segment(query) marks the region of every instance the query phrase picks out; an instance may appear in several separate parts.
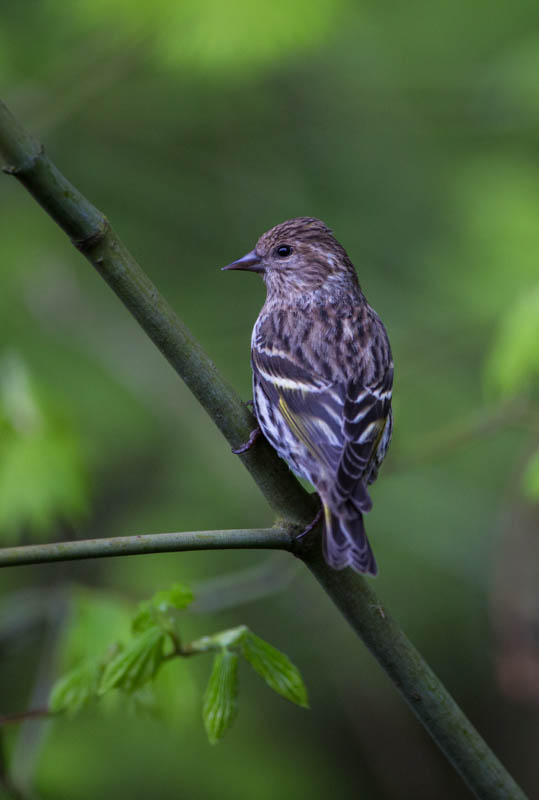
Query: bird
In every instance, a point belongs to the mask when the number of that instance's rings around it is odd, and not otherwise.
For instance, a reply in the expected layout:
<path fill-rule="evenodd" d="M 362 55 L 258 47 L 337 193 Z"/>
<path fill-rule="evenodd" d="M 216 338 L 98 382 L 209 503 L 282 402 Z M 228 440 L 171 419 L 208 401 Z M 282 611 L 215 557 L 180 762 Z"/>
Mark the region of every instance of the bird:
<path fill-rule="evenodd" d="M 221 269 L 248 271 L 261 274 L 266 286 L 266 299 L 253 328 L 251 346 L 254 409 L 261 432 L 297 476 L 308 479 L 320 497 L 324 518 L 323 551 L 327 564 L 336 571 L 349 567 L 357 572 L 375 576 L 379 570 L 365 531 L 363 516 L 373 508 L 368 486 L 375 480 L 391 439 L 393 422 L 391 404 L 394 367 L 388 335 L 380 317 L 368 303 L 360 287 L 355 268 L 346 251 L 323 221 L 313 217 L 299 217 L 280 223 L 260 236 L 254 249 Z"/>

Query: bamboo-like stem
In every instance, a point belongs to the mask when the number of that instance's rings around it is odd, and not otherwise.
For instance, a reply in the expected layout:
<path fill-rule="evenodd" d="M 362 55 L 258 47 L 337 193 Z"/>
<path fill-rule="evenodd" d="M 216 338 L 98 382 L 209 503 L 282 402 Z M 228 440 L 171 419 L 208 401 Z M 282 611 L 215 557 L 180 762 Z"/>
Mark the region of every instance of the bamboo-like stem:
<path fill-rule="evenodd" d="M 281 527 L 272 528 L 215 530 L 205 531 L 160 533 L 30 545 L 18 546 L 0 549 L 0 567 L 5 567 L 72 560 L 185 551 L 224 549 L 291 549 L 291 532 L 289 528 Z"/>
<path fill-rule="evenodd" d="M 525 796 L 443 685 L 379 600 L 367 581 L 358 582 L 350 569 L 340 573 L 327 568 L 320 549 L 312 540 L 305 542 L 303 551 L 299 555 L 384 669 L 406 701 L 443 752 L 477 797 L 487 800 L 522 800 Z"/>
<path fill-rule="evenodd" d="M 142 270 L 113 231 L 108 222 L 59 172 L 32 137 L 28 135 L 0 101 L 0 149 L 8 164 L 6 171 L 16 176 L 68 235 L 74 244 L 95 267 L 135 317 L 204 407 L 232 446 L 237 447 L 248 438 L 255 420 Z M 297 555 L 302 558 L 370 649 L 426 728 L 478 798 L 482 800 L 526 800 L 524 795 L 402 632 L 385 611 L 366 580 L 350 571 L 335 572 L 324 563 L 315 533 L 293 544 Z M 306 493 L 265 441 L 259 439 L 241 458 L 273 508 L 293 526 L 306 525 L 316 511 L 315 500 Z"/>

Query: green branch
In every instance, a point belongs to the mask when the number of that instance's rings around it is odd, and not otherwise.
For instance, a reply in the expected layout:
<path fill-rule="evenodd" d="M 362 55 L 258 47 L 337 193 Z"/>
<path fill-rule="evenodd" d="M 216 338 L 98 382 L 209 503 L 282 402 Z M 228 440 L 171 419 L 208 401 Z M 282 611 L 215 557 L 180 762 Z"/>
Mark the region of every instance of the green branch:
<path fill-rule="evenodd" d="M 8 163 L 7 171 L 18 179 L 71 238 L 72 242 L 95 267 L 135 317 L 204 407 L 232 446 L 236 447 L 247 439 L 256 421 L 141 269 L 102 215 L 66 180 L 47 157 L 39 144 L 24 131 L 4 105 L 0 101 L 0 149 Z M 386 613 L 365 579 L 348 571 L 338 574 L 323 562 L 317 535 L 312 534 L 296 543 L 296 554 L 303 559 L 388 674 L 418 717 L 475 794 L 483 800 L 524 800 L 524 795 L 398 627 Z M 302 488 L 266 442 L 261 440 L 241 458 L 276 513 L 298 527 L 307 524 L 315 514 L 315 501 Z"/>
<path fill-rule="evenodd" d="M 10 547 L 0 549 L 0 567 L 16 566 L 60 561 L 170 552 L 222 549 L 291 549 L 291 530 L 283 527 L 272 528 L 220 530 L 176 533 L 161 533 L 30 545 Z"/>
<path fill-rule="evenodd" d="M 358 582 L 349 570 L 339 573 L 327 569 L 319 548 L 309 543 L 309 549 L 301 555 L 311 571 L 331 596 L 345 617 L 380 663 L 406 701 L 455 768 L 460 773 L 477 797 L 492 800 L 517 800 L 525 796 L 467 718 L 440 681 L 379 600 L 367 581 Z"/>

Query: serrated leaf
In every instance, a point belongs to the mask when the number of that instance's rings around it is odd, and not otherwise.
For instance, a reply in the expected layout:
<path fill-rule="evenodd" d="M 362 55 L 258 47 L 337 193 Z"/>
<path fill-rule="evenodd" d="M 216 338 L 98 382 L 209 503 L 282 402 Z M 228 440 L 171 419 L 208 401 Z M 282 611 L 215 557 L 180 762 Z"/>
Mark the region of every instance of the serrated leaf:
<path fill-rule="evenodd" d="M 269 687 L 287 699 L 305 708 L 309 708 L 306 688 L 299 671 L 286 655 L 259 637 L 249 631 L 242 641 L 242 654 L 260 676 L 265 680 Z"/>
<path fill-rule="evenodd" d="M 203 709 L 203 720 L 210 744 L 217 744 L 230 727 L 237 713 L 237 679 L 238 655 L 232 651 L 225 649 L 215 655 L 212 671 L 205 695 Z"/>
<path fill-rule="evenodd" d="M 156 674 L 164 658 L 164 645 L 167 637 L 160 628 L 152 627 L 137 637 L 123 650 L 110 661 L 105 668 L 98 689 L 98 694 L 102 695 L 112 689 L 119 688 L 129 692 L 136 690 L 152 679 Z"/>
<path fill-rule="evenodd" d="M 53 686 L 49 695 L 49 709 L 53 712 L 66 712 L 73 714 L 81 710 L 96 694 L 99 672 L 99 664 L 95 661 L 87 661 L 60 677 Z"/>

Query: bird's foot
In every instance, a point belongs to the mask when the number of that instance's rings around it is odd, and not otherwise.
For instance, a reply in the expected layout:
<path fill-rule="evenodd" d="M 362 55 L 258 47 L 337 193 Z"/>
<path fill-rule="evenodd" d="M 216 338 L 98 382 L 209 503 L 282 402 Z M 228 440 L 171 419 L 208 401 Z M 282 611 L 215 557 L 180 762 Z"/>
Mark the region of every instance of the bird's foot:
<path fill-rule="evenodd" d="M 321 518 L 323 510 L 324 509 L 320 508 L 311 523 L 299 534 L 295 538 L 295 542 L 301 539 L 315 528 Z"/>
<path fill-rule="evenodd" d="M 261 434 L 261 429 L 258 425 L 251 433 L 247 441 L 241 445 L 237 448 L 232 448 L 232 452 L 235 454 L 242 454 L 248 451 L 259 437 Z"/>

